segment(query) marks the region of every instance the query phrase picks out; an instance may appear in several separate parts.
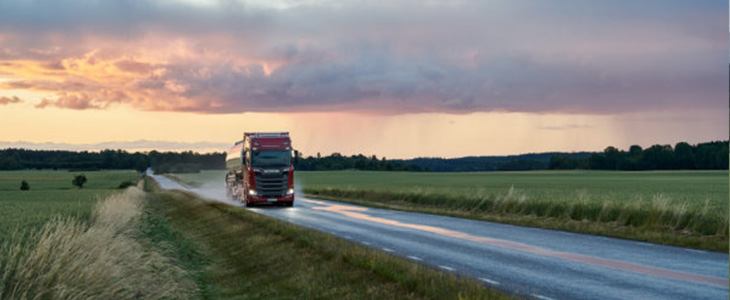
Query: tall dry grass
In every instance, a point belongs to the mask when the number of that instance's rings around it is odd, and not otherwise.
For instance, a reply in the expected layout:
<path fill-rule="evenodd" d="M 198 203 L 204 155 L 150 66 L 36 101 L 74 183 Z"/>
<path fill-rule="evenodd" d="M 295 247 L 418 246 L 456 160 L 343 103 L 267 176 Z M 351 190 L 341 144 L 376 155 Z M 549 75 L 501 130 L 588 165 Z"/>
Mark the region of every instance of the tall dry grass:
<path fill-rule="evenodd" d="M 46 224 L 42 229 L 26 233 L 16 233 L 13 238 L 0 249 L 0 299 L 183 299 L 195 294 L 196 286 L 188 274 L 157 250 L 146 247 L 135 237 L 143 207 L 145 196 L 140 189 L 133 187 L 121 193 L 109 197 L 98 204 L 88 223 L 72 218 L 59 218 Z"/>

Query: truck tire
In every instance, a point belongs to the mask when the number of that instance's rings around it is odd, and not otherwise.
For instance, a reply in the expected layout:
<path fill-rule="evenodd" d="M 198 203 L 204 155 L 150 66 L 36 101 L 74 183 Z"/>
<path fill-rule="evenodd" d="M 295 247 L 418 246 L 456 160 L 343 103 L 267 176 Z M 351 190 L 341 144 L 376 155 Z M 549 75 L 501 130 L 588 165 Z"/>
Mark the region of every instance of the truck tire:
<path fill-rule="evenodd" d="M 246 207 L 253 207 L 254 205 L 254 204 L 248 201 L 248 197 L 246 196 L 245 195 L 243 201 Z"/>

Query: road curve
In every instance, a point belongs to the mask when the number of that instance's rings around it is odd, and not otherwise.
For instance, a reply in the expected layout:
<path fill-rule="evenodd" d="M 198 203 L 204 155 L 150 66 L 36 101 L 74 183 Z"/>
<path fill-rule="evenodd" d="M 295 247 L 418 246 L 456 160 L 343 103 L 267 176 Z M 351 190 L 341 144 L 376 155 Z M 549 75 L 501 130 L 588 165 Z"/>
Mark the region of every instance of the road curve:
<path fill-rule="evenodd" d="M 310 198 L 298 197 L 293 208 L 265 207 L 248 208 L 254 212 L 334 235 L 447 271 L 475 278 L 490 287 L 523 297 L 546 300 L 556 299 L 728 299 L 728 254 L 652 244 L 590 235 L 509 225 L 434 215 L 378 209 Z M 222 186 L 202 189 L 189 189 L 161 176 L 152 175 L 162 188 L 189 190 L 209 199 L 229 203 Z"/>

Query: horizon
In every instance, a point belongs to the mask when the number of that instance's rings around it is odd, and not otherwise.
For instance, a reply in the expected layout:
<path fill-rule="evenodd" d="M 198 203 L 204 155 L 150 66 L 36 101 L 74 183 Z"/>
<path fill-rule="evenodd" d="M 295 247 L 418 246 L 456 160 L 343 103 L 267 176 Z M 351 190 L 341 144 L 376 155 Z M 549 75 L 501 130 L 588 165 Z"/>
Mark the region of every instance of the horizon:
<path fill-rule="evenodd" d="M 294 147 L 305 153 L 373 154 L 396 158 L 433 157 L 497 156 L 552 152 L 599 152 L 611 145 L 622 150 L 634 145 L 676 144 L 683 141 L 692 144 L 728 139 L 730 119 L 727 103 L 730 77 L 727 70 L 728 34 L 726 30 L 728 2 L 716 0 L 697 3 L 677 0 L 631 3 L 570 1 L 558 6 L 543 2 L 493 1 L 434 2 L 408 1 L 368 3 L 353 1 L 218 1 L 196 0 L 153 2 L 108 1 L 85 3 L 67 0 L 52 8 L 37 2 L 3 3 L 0 10 L 0 127 L 6 128 L 0 136 L 1 145 L 28 145 L 70 147 L 116 146 L 120 149 L 186 149 L 224 152 L 247 131 L 291 131 Z"/>
<path fill-rule="evenodd" d="M 78 145 L 49 143 L 39 144 L 20 142 L 0 142 L 0 151 L 14 149 L 36 151 L 59 151 L 99 153 L 103 151 L 124 151 L 131 154 L 136 153 L 148 154 L 154 150 L 161 153 L 168 152 L 176 153 L 191 152 L 198 154 L 213 154 L 220 153 L 224 154 L 230 149 L 222 150 L 200 151 L 189 149 L 161 149 L 157 148 L 141 149 L 132 149 L 101 147 L 97 147 L 93 145 L 112 145 L 116 143 L 108 142 L 96 144 Z M 345 157 L 349 157 L 361 155 L 368 157 L 376 156 L 381 159 L 396 160 L 433 159 L 458 159 L 472 157 L 516 157 L 530 155 L 553 154 L 560 154 L 603 153 L 606 148 L 613 147 L 621 151 L 627 152 L 630 147 L 622 148 L 609 145 L 604 148 L 605 149 L 593 151 L 588 150 L 578 151 L 554 151 L 532 152 L 498 155 L 470 155 L 454 157 L 425 156 L 403 157 L 393 157 L 379 156 L 375 153 L 343 153 L 335 152 L 327 153 L 302 153 L 304 157 L 315 157 L 319 154 L 323 157 L 332 155 L 337 153 Z M 638 146 L 645 150 L 650 147 L 657 145 L 668 145 L 673 148 L 679 143 L 685 143 L 685 141 L 681 141 L 671 144 L 633 145 L 630 146 Z M 730 140 L 713 140 L 697 143 L 687 143 L 693 147 L 702 144 L 721 142 L 727 143 Z M 126 143 L 138 144 L 153 143 L 160 141 L 153 141 L 140 140 Z M 206 142 L 195 143 L 198 144 L 211 144 Z M 163 143 L 173 145 L 178 143 Z M 34 149 L 32 145 L 36 146 Z"/>

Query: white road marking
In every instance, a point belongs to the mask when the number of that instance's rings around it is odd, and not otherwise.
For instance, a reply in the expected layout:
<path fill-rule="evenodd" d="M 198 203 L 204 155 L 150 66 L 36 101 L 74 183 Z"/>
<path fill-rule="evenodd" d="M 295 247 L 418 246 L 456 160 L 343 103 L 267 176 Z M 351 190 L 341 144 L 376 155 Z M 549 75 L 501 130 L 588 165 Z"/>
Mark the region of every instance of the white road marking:
<path fill-rule="evenodd" d="M 493 280 L 485 278 L 479 278 L 479 280 L 480 280 L 493 285 L 500 285 L 500 282 Z"/>
<path fill-rule="evenodd" d="M 705 251 L 693 249 L 683 249 L 690 252 L 699 253 L 705 253 Z"/>
<path fill-rule="evenodd" d="M 532 294 L 532 296 L 538 299 L 545 300 L 555 300 L 555 299 L 545 296 L 537 294 Z"/>
<path fill-rule="evenodd" d="M 387 248 L 382 248 L 383 251 L 393 253 L 394 251 L 394 250 Z"/>
<path fill-rule="evenodd" d="M 421 261 L 422 259 L 418 257 L 414 256 L 407 256 L 407 258 L 418 261 Z"/>
<path fill-rule="evenodd" d="M 455 269 L 447 266 L 439 266 L 439 268 L 449 271 L 455 271 Z"/>

